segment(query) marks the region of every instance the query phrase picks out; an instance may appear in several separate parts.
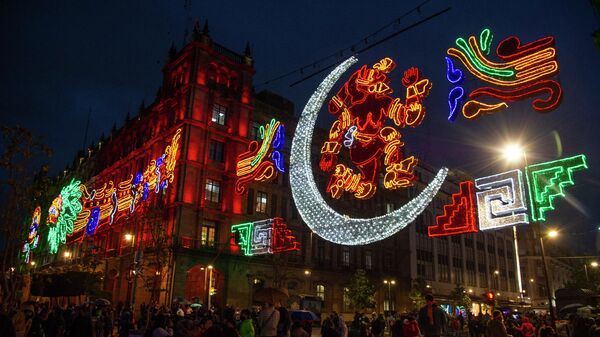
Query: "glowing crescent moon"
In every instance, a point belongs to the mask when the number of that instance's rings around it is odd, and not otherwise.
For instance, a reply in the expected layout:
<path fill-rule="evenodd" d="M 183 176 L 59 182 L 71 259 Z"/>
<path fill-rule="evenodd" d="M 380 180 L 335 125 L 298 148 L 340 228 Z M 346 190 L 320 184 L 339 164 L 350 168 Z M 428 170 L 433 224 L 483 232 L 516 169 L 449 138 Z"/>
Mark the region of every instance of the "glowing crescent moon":
<path fill-rule="evenodd" d="M 448 171 L 445 167 L 440 169 L 431 183 L 416 197 L 400 208 L 385 215 L 371 218 L 353 218 L 340 214 L 327 205 L 317 187 L 314 179 L 311 162 L 311 144 L 313 132 L 318 114 L 328 94 L 337 80 L 358 60 L 354 57 L 350 57 L 334 69 L 322 82 L 307 103 L 300 117 L 292 142 L 290 161 L 290 183 L 295 204 L 302 218 L 313 232 L 325 239 L 335 243 L 347 245 L 362 245 L 385 239 L 401 230 L 414 220 L 426 208 L 438 191 L 445 179 Z"/>

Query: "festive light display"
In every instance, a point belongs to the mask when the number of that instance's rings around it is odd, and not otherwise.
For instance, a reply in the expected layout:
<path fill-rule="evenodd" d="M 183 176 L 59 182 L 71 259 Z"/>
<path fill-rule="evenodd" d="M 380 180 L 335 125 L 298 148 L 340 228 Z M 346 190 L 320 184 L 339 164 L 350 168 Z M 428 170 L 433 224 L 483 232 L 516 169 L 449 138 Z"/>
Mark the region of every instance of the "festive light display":
<path fill-rule="evenodd" d="M 519 169 L 510 171 L 486 177 L 475 179 L 475 186 L 480 190 L 476 193 L 477 200 L 479 223 L 479 230 L 484 230 L 529 223 L 526 204 L 526 200 L 522 175 Z"/>
<path fill-rule="evenodd" d="M 237 178 L 235 187 L 238 194 L 245 194 L 247 189 L 247 185 L 253 181 L 262 182 L 271 181 L 277 177 L 277 171 L 284 173 L 284 159 L 281 151 L 283 148 L 285 136 L 284 125 L 273 118 L 268 125 L 260 126 L 260 131 L 261 145 L 256 141 L 249 142 L 248 151 L 239 155 L 236 167 L 236 172 Z"/>
<path fill-rule="evenodd" d="M 140 202 L 145 202 L 151 191 L 158 193 L 167 188 L 174 179 L 174 170 L 176 163 L 176 158 L 180 143 L 182 130 L 178 129 L 173 136 L 169 144 L 165 148 L 164 153 L 155 160 L 151 161 L 144 171 L 131 175 L 127 180 L 116 183 L 111 180 L 100 187 L 89 191 L 85 185 L 81 185 L 83 209 L 78 216 L 74 228 L 75 232 L 85 229 L 86 236 L 93 235 L 97 230 L 105 222 L 111 225 L 121 216 L 127 212 L 133 213 Z"/>
<path fill-rule="evenodd" d="M 231 227 L 231 231 L 237 238 L 236 242 L 241 248 L 245 255 L 249 256 L 265 254 L 270 254 L 300 249 L 299 244 L 287 226 L 280 217 L 271 219 L 234 225 Z"/>
<path fill-rule="evenodd" d="M 428 226 L 428 235 L 431 237 L 445 236 L 473 232 L 477 232 L 476 206 L 474 201 L 475 195 L 473 182 L 469 181 L 464 181 L 459 184 L 460 191 L 451 197 L 452 203 L 444 206 L 442 215 L 436 217 L 436 226 Z"/>
<path fill-rule="evenodd" d="M 393 97 L 388 74 L 397 66 L 391 58 L 384 58 L 370 68 L 365 65 L 355 72 L 329 102 L 328 111 L 337 117 L 330 130 L 328 140 L 322 145 L 320 166 L 323 171 L 334 171 L 328 184 L 326 191 L 334 198 L 339 199 L 345 192 L 349 192 L 359 199 L 367 199 L 373 196 L 377 190 L 376 181 L 379 172 L 380 158 L 384 154 L 385 173 L 383 186 L 388 189 L 396 189 L 412 185 L 415 178 L 413 172 L 417 162 L 414 157 L 402 158 L 402 147 L 401 134 L 394 127 L 386 126 L 385 122 L 389 119 L 398 127 L 415 127 L 421 124 L 426 112 L 422 102 L 428 96 L 432 83 L 427 79 L 422 79 L 418 68 L 410 68 L 403 73 L 402 82 L 406 89 L 405 102 Z M 342 145 L 349 149 L 350 159 L 359 172 L 357 172 L 343 164 L 337 164 L 337 158 Z"/>
<path fill-rule="evenodd" d="M 31 223 L 29 226 L 29 231 L 27 239 L 23 247 L 22 252 L 22 256 L 25 263 L 29 263 L 32 255 L 31 251 L 37 247 L 39 238 L 38 231 L 41 218 L 41 207 L 37 206 L 33 213 Z"/>
<path fill-rule="evenodd" d="M 58 250 L 59 245 L 66 243 L 66 236 L 73 233 L 74 226 L 74 222 L 82 209 L 82 205 L 80 199 L 82 194 L 80 188 L 80 181 L 72 179 L 71 182 L 62 188 L 60 194 L 60 200 L 61 206 L 58 212 L 57 220 L 53 223 L 56 210 L 54 201 L 49 211 L 49 218 L 48 227 L 49 225 L 48 238 L 49 250 L 51 254 L 56 254 Z"/>
<path fill-rule="evenodd" d="M 508 108 L 507 102 L 521 101 L 533 97 L 544 95 L 545 98 L 535 98 L 532 103 L 532 107 L 539 112 L 547 112 L 556 108 L 560 102 L 562 95 L 562 88 L 556 81 L 548 79 L 558 74 L 558 66 L 553 37 L 546 37 L 522 46 L 520 40 L 516 37 L 509 37 L 499 43 L 495 54 L 503 61 L 498 63 L 490 60 L 484 55 L 490 54 L 493 35 L 489 29 L 484 29 L 480 35 L 479 40 L 472 35 L 468 40 L 459 37 L 455 43 L 458 48 L 449 48 L 447 54 L 459 60 L 473 77 L 498 87 L 483 87 L 472 90 L 468 95 L 469 100 L 462 107 L 463 115 L 467 118 L 472 119 Z M 454 66 L 451 59 L 446 56 L 448 81 L 454 85 L 448 96 L 448 100 L 450 107 L 449 120 L 454 121 L 456 111 L 461 105 L 460 99 L 464 94 L 464 89 L 460 86 L 462 71 Z M 486 103 L 475 99 L 485 97 L 500 100 L 496 103 Z"/>
<path fill-rule="evenodd" d="M 488 230 L 529 223 L 526 196 L 521 170 L 518 169 L 486 177 L 475 179 L 477 206 L 473 200 L 474 186 L 470 180 L 459 183 L 460 191 L 452 196 L 452 203 L 444 207 L 444 213 L 436 218 L 436 225 L 428 227 L 430 237 L 443 236 Z M 579 170 L 587 168 L 586 158 L 583 154 L 571 157 L 538 164 L 530 165 L 525 168 L 529 193 L 529 200 L 531 207 L 531 216 L 534 221 L 546 221 L 545 212 L 554 209 L 554 199 L 559 196 L 564 197 L 564 188 L 574 185 L 573 172 Z M 475 212 L 479 221 L 479 227 L 475 218 Z"/>
<path fill-rule="evenodd" d="M 387 214 L 371 218 L 352 218 L 341 214 L 332 209 L 323 199 L 316 185 L 311 165 L 311 144 L 314 128 L 319 111 L 328 94 L 336 82 L 358 59 L 351 57 L 339 65 L 326 77 L 313 94 L 307 103 L 300 117 L 292 143 L 290 162 L 290 184 L 295 204 L 302 218 L 314 233 L 331 242 L 348 245 L 363 245 L 384 239 L 404 228 L 418 216 L 432 200 L 446 178 L 447 168 L 440 169 L 430 184 L 418 195 L 402 207 Z M 334 141 L 327 149 L 332 152 L 339 151 L 341 144 Z M 349 113 L 342 112 L 342 122 L 339 118 L 336 123 L 349 123 Z M 383 84 L 372 89 L 382 91 Z M 419 119 L 411 118 L 408 122 L 414 122 Z M 334 96 L 332 104 L 338 104 Z M 415 111 L 419 111 L 417 105 Z"/>
<path fill-rule="evenodd" d="M 576 156 L 539 164 L 530 165 L 525 168 L 530 198 L 531 214 L 533 221 L 546 221 L 545 215 L 547 211 L 554 210 L 554 199 L 558 197 L 565 197 L 564 188 L 574 185 L 573 172 L 577 170 L 587 169 L 586 157 L 583 155 Z"/>

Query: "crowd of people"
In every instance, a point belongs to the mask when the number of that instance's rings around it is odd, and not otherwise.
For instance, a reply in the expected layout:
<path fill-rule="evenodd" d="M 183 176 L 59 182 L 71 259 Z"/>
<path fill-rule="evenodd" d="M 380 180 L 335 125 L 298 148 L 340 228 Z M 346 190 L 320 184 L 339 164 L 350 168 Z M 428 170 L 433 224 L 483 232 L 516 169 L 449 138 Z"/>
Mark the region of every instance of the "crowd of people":
<path fill-rule="evenodd" d="M 418 312 L 399 314 L 378 315 L 374 313 L 369 317 L 362 313 L 356 313 L 353 320 L 347 324 L 342 316 L 335 312 L 321 317 L 320 330 L 313 331 L 313 326 L 319 326 L 311 320 L 293 320 L 288 310 L 279 303 L 265 304 L 261 310 L 239 310 L 229 307 L 219 310 L 209 310 L 175 302 L 171 307 L 141 305 L 137 319 L 127 305 L 120 304 L 113 308 L 109 303 L 86 303 L 82 305 L 62 307 L 57 305 L 26 303 L 11 312 L 0 315 L 0 337 L 131 337 L 135 336 L 152 337 L 309 337 L 313 336 L 334 337 L 458 337 L 600 337 L 600 318 L 595 319 L 573 315 L 568 320 L 551 323 L 548 316 L 535 314 L 518 314 L 496 310 L 476 315 L 466 314 L 449 315 L 438 306 L 431 295 L 427 295 L 426 304 Z"/>

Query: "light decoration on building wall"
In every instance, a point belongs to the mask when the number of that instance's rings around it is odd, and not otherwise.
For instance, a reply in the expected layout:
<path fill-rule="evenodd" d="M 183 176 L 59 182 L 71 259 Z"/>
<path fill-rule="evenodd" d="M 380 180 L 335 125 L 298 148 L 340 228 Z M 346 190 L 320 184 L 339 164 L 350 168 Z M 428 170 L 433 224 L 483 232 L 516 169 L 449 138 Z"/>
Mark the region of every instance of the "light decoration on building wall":
<path fill-rule="evenodd" d="M 236 167 L 236 172 L 237 178 L 235 186 L 236 192 L 240 194 L 245 194 L 247 190 L 247 185 L 254 181 L 261 182 L 271 181 L 277 177 L 278 172 L 284 173 L 284 160 L 282 152 L 285 136 L 284 125 L 275 119 L 271 119 L 269 123 L 259 128 L 261 143 L 257 141 L 251 141 L 248 146 L 248 151 L 241 153 L 238 157 Z"/>
<path fill-rule="evenodd" d="M 35 209 L 32 216 L 31 224 L 29 225 L 29 229 L 27 239 L 23 246 L 22 252 L 22 256 L 25 263 L 29 263 L 31 259 L 32 250 L 38 247 L 39 236 L 38 232 L 41 219 L 41 207 L 37 206 Z"/>
<path fill-rule="evenodd" d="M 248 256 L 278 253 L 288 251 L 299 250 L 300 246 L 282 218 L 274 218 L 270 219 L 233 225 L 230 230 L 237 238 L 236 242 L 247 257 Z"/>
<path fill-rule="evenodd" d="M 411 68 L 405 71 L 402 78 L 402 84 L 406 87 L 404 103 L 398 98 L 391 96 L 393 92 L 388 74 L 394 70 L 396 65 L 391 58 L 386 57 L 370 67 L 364 65 L 351 76 L 331 99 L 328 106 L 329 112 L 337 117 L 330 129 L 328 138 L 321 148 L 320 168 L 324 171 L 333 173 L 325 191 L 333 198 L 338 199 L 346 192 L 351 193 L 358 199 L 369 199 L 376 193 L 381 156 L 385 168 L 384 187 L 391 190 L 411 186 L 415 180 L 414 171 L 417 161 L 413 156 L 403 158 L 401 134 L 395 127 L 385 125 L 389 119 L 398 127 L 418 127 L 424 119 L 426 112 L 423 101 L 428 95 L 432 85 L 428 79 L 424 79 L 417 68 Z M 356 170 L 336 161 L 342 147 L 348 148 L 351 161 Z"/>
<path fill-rule="evenodd" d="M 571 157 L 539 164 L 529 165 L 526 169 L 526 174 L 530 197 L 531 213 L 533 221 L 546 221 L 546 211 L 554 210 L 554 199 L 565 196 L 564 191 L 565 188 L 574 185 L 573 172 L 578 170 L 587 169 L 586 157 L 583 154 Z"/>
<path fill-rule="evenodd" d="M 462 99 L 465 90 L 461 85 L 460 76 L 463 72 L 456 67 L 450 58 L 446 56 L 447 68 L 447 80 L 454 85 L 448 96 L 448 102 L 450 107 L 449 120 L 453 122 L 457 110 L 462 106 L 463 116 L 469 119 L 477 118 L 485 114 L 490 114 L 508 108 L 507 102 L 514 102 L 546 94 L 546 98 L 537 98 L 533 100 L 532 107 L 539 112 L 547 112 L 556 108 L 560 102 L 562 95 L 562 89 L 559 83 L 551 79 L 558 74 L 559 68 L 557 63 L 553 37 L 545 37 L 528 44 L 522 45 L 519 38 L 512 36 L 505 39 L 498 44 L 496 51 L 496 55 L 502 62 L 494 62 L 485 57 L 490 53 L 493 36 L 489 29 L 483 29 L 478 40 L 475 36 L 468 37 L 468 41 L 462 38 L 455 39 L 456 48 L 452 47 L 447 50 L 448 55 L 460 61 L 472 76 L 495 87 L 482 87 L 472 90 L 468 95 L 468 101 L 462 105 Z M 478 100 L 484 97 L 498 100 L 501 102 L 488 103 Z"/>
<path fill-rule="evenodd" d="M 521 170 L 517 169 L 486 177 L 475 179 L 477 206 L 473 208 L 479 221 L 479 227 L 473 219 L 461 215 L 461 207 L 469 204 L 466 187 L 473 193 L 473 183 L 469 181 L 464 181 L 459 184 L 460 192 L 452 196 L 453 202 L 449 205 L 444 206 L 444 215 L 436 217 L 436 225 L 428 227 L 429 236 L 447 236 L 457 234 L 495 229 L 522 224 L 528 224 L 530 220 L 527 211 L 527 200 Z M 527 166 L 524 171 L 527 179 L 531 217 L 532 221 L 546 221 L 546 212 L 554 209 L 554 200 L 558 197 L 565 197 L 564 188 L 574 185 L 573 173 L 578 170 L 587 169 L 586 158 L 583 154 L 571 157 Z"/>
<path fill-rule="evenodd" d="M 83 209 L 77 219 L 75 226 L 75 232 L 85 229 L 86 236 L 93 235 L 102 224 L 112 225 L 119 217 L 129 213 L 133 213 L 140 202 L 145 202 L 152 191 L 157 194 L 165 190 L 174 180 L 174 170 L 177 158 L 177 152 L 180 145 L 182 129 L 177 129 L 170 142 L 165 148 L 164 153 L 155 160 L 151 160 L 146 169 L 131 176 L 127 179 L 118 183 L 111 180 L 103 184 L 102 187 L 90 190 L 84 185 L 79 186 L 82 192 Z"/>
<path fill-rule="evenodd" d="M 404 228 L 418 216 L 432 200 L 446 178 L 447 168 L 440 169 L 429 185 L 418 195 L 400 208 L 384 215 L 370 218 L 353 218 L 339 213 L 334 210 L 325 202 L 316 185 L 311 164 L 311 145 L 314 128 L 319 111 L 333 86 L 342 75 L 357 61 L 356 57 L 351 57 L 339 65 L 326 77 L 313 94 L 307 103 L 300 117 L 292 143 L 290 162 L 290 184 L 295 204 L 301 217 L 314 233 L 331 242 L 347 245 L 363 245 L 384 239 L 396 233 Z M 412 119 L 408 122 L 414 123 L 418 120 Z M 337 146 L 333 145 L 332 150 Z"/>
<path fill-rule="evenodd" d="M 48 225 L 49 229 L 48 234 L 48 238 L 49 250 L 51 254 L 56 254 L 58 250 L 59 245 L 66 243 L 66 239 L 67 235 L 72 234 L 74 227 L 74 223 L 78 215 L 82 211 L 80 181 L 72 179 L 70 183 L 65 186 L 61 189 L 59 197 L 57 197 L 50 208 Z M 57 213 L 57 218 L 54 222 L 54 217 Z M 59 208 L 56 207 L 57 204 L 61 204 Z"/>
<path fill-rule="evenodd" d="M 527 212 L 526 199 L 522 174 L 519 169 L 510 171 L 486 177 L 479 178 L 475 180 L 475 186 L 480 190 L 477 193 L 477 204 L 479 211 L 479 226 L 480 230 L 484 230 L 529 223 Z"/>

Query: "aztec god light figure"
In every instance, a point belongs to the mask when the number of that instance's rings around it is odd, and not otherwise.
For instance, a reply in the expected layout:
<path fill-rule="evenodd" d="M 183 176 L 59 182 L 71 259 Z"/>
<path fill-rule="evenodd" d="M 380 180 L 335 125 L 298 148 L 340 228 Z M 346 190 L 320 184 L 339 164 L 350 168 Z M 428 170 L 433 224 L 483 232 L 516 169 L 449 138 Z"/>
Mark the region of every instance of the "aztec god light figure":
<path fill-rule="evenodd" d="M 432 85 L 428 79 L 423 79 L 418 68 L 410 68 L 404 72 L 402 83 L 406 89 L 406 96 L 403 103 L 400 98 L 390 96 L 393 92 L 388 75 L 396 66 L 392 59 L 384 58 L 370 68 L 365 65 L 355 72 L 330 101 L 328 107 L 329 112 L 338 118 L 330 127 L 329 138 L 322 146 L 321 153 L 320 168 L 327 172 L 334 171 L 325 191 L 337 200 L 346 192 L 353 193 L 357 199 L 369 199 L 375 194 L 380 165 L 380 159 L 383 155 L 383 164 L 385 168 L 384 187 L 391 190 L 411 186 L 415 178 L 413 173 L 418 160 L 412 156 L 404 158 L 402 151 L 404 144 L 401 140 L 401 134 L 394 126 L 386 125 L 388 119 L 397 127 L 418 127 L 425 117 L 425 108 L 422 103 L 428 95 Z M 357 170 L 336 162 L 342 146 L 348 148 L 350 160 Z"/>

